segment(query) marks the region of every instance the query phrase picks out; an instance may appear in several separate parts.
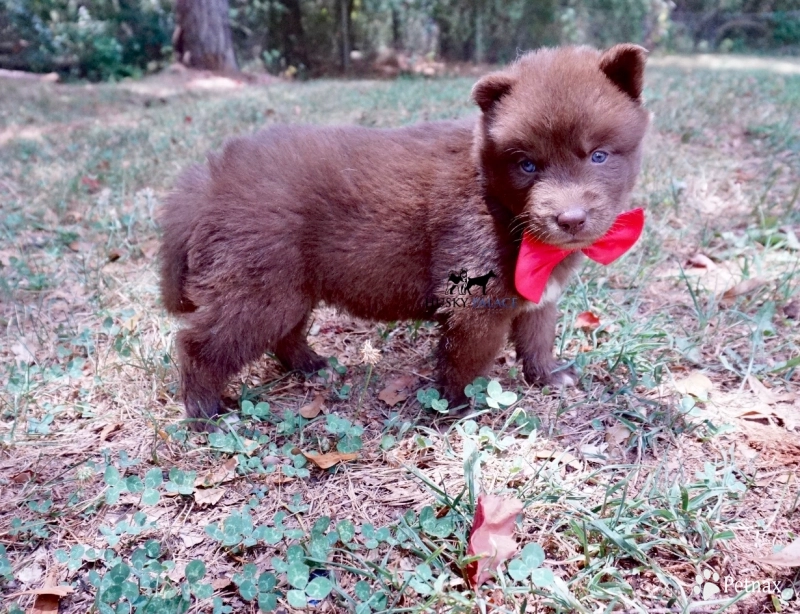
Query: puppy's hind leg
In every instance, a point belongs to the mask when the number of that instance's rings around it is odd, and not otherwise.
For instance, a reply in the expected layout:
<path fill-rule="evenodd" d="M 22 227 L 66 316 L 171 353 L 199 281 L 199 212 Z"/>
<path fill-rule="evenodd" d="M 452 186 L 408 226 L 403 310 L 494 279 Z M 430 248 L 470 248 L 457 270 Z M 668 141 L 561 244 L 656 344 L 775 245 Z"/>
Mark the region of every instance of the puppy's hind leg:
<path fill-rule="evenodd" d="M 212 420 L 221 412 L 220 397 L 225 385 L 242 367 L 258 358 L 296 326 L 296 319 L 276 318 L 259 303 L 243 301 L 235 304 L 234 308 L 223 309 L 210 307 L 196 311 L 187 317 L 189 326 L 178 333 L 178 354 L 181 376 L 181 386 L 187 415 L 194 430 L 213 430 Z"/>
<path fill-rule="evenodd" d="M 211 431 L 215 429 L 211 422 L 221 412 L 220 395 L 229 378 L 244 364 L 235 348 L 228 345 L 219 343 L 207 329 L 196 327 L 181 330 L 178 334 L 177 341 L 182 395 L 190 428 L 197 431 Z"/>
<path fill-rule="evenodd" d="M 296 370 L 306 374 L 312 374 L 328 366 L 327 361 L 312 350 L 307 341 L 306 328 L 310 314 L 306 313 L 299 323 L 277 342 L 274 352 L 276 356 L 286 369 L 292 371 Z"/>

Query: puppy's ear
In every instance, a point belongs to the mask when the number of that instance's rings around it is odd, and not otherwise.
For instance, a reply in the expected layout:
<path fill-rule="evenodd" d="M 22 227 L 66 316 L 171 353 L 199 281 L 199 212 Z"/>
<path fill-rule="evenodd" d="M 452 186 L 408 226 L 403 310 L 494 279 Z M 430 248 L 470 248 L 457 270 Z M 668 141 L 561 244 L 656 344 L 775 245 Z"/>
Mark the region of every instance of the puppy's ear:
<path fill-rule="evenodd" d="M 612 47 L 603 53 L 600 60 L 600 68 L 613 83 L 637 102 L 640 99 L 643 87 L 645 64 L 648 51 L 643 47 L 632 44 L 619 44 Z"/>
<path fill-rule="evenodd" d="M 513 78 L 506 73 L 499 72 L 485 76 L 475 84 L 472 90 L 472 97 L 484 113 L 488 113 L 499 100 L 510 91 L 514 83 Z"/>

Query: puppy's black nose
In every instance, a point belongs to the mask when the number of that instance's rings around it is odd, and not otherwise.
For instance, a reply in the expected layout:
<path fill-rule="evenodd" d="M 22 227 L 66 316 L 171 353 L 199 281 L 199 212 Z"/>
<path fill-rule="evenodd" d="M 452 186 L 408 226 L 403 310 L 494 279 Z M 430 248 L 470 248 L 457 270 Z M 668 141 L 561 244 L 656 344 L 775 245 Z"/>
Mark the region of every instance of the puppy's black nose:
<path fill-rule="evenodd" d="M 580 208 L 574 208 L 561 213 L 555 218 L 559 226 L 563 231 L 575 234 L 581 230 L 587 218 L 586 211 Z"/>

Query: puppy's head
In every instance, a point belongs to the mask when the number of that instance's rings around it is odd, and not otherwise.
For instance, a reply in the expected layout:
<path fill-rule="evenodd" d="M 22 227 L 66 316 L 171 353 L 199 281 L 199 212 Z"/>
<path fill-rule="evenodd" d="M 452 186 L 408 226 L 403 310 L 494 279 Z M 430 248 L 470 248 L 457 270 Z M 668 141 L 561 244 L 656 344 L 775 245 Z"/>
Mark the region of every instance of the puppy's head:
<path fill-rule="evenodd" d="M 532 235 L 550 244 L 576 249 L 590 244 L 605 234 L 619 213 L 626 209 L 640 164 L 642 143 L 649 117 L 641 102 L 646 49 L 623 43 L 602 53 L 587 47 L 546 49 L 526 54 L 505 70 L 485 76 L 473 87 L 473 98 L 483 111 L 476 140 L 476 152 L 489 196 L 510 210 Z"/>

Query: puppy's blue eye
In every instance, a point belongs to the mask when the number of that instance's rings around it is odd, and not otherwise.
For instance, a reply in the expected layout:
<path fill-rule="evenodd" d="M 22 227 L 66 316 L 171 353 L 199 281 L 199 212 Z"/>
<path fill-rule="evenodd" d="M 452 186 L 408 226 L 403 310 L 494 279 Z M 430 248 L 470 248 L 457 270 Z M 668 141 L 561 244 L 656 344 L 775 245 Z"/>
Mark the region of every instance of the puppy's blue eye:
<path fill-rule="evenodd" d="M 600 164 L 606 161 L 609 153 L 602 151 L 597 151 L 593 152 L 591 159 L 593 163 Z"/>
<path fill-rule="evenodd" d="M 524 160 L 520 162 L 520 168 L 526 173 L 534 173 L 536 170 L 536 165 L 532 161 L 528 159 L 524 159 Z"/>

